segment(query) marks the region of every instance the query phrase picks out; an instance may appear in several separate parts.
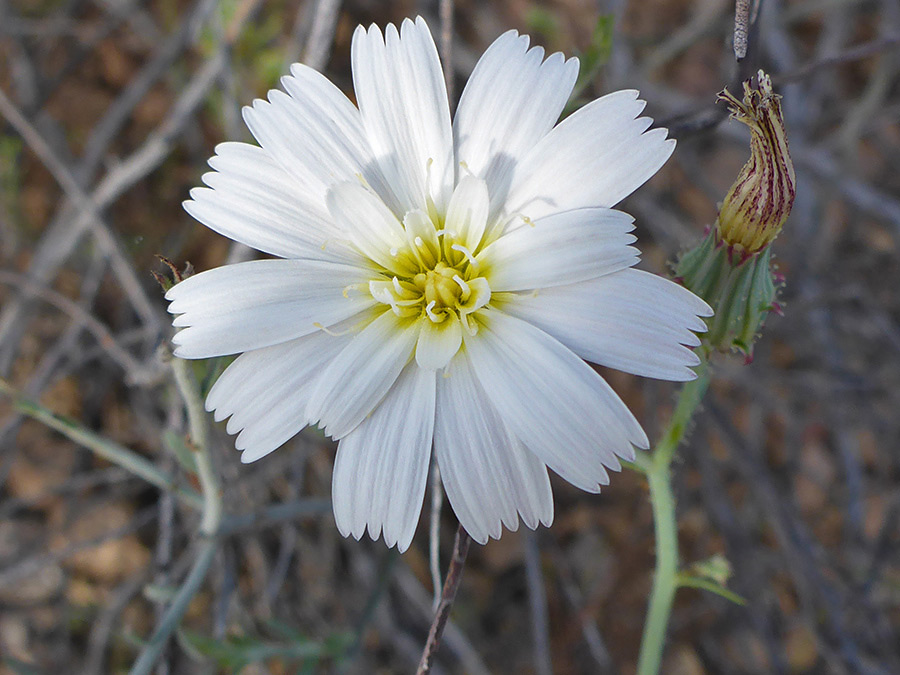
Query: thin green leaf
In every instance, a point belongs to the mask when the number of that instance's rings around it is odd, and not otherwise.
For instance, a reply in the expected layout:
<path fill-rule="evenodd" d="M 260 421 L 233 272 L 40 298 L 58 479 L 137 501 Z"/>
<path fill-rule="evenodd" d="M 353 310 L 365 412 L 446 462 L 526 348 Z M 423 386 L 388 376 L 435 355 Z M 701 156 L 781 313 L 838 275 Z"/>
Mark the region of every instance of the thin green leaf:
<path fill-rule="evenodd" d="M 193 490 L 176 484 L 175 478 L 160 470 L 153 462 L 131 450 L 112 441 L 82 426 L 75 420 L 55 413 L 42 405 L 23 396 L 4 380 L 0 378 L 0 393 L 10 397 L 18 411 L 54 430 L 78 444 L 92 451 L 100 457 L 127 470 L 137 476 L 163 490 L 171 491 L 178 497 L 193 507 L 202 507 L 201 497 Z"/>
<path fill-rule="evenodd" d="M 694 576 L 684 573 L 680 573 L 677 578 L 677 582 L 679 587 L 695 588 L 709 591 L 718 595 L 738 605 L 743 606 L 747 603 L 746 599 L 712 580 Z"/>
<path fill-rule="evenodd" d="M 195 658 L 212 661 L 220 667 L 238 670 L 250 664 L 262 662 L 271 659 L 279 659 L 291 663 L 300 663 L 308 666 L 311 659 L 314 665 L 321 660 L 334 658 L 342 653 L 348 643 L 346 636 L 334 636 L 321 642 L 310 640 L 299 635 L 290 641 L 282 643 L 269 642 L 254 636 L 241 636 L 218 640 L 182 628 L 178 633 L 179 641 L 188 653 Z"/>

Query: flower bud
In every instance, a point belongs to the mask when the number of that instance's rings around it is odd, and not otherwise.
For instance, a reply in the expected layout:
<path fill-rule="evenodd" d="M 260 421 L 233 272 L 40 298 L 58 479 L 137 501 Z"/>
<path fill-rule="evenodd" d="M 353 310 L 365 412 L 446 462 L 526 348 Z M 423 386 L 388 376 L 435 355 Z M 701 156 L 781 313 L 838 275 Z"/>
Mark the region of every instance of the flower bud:
<path fill-rule="evenodd" d="M 744 83 L 744 98 L 741 102 L 726 90 L 719 94 L 719 99 L 729 104 L 732 118 L 747 124 L 751 132 L 751 156 L 726 196 L 717 219 L 716 227 L 720 240 L 740 256 L 753 255 L 768 246 L 779 233 L 791 210 L 795 195 L 795 174 L 789 152 L 780 103 L 780 96 L 774 93 L 770 77 L 760 70 L 758 74 L 759 90 L 752 89 L 749 80 Z"/>
<path fill-rule="evenodd" d="M 709 329 L 703 340 L 708 347 L 721 350 L 738 349 L 750 358 L 753 344 L 769 312 L 779 308 L 776 301 L 778 277 L 772 272 L 770 244 L 779 233 L 790 212 L 795 197 L 795 175 L 790 157 L 778 96 L 773 91 L 770 78 L 762 71 L 758 72 L 759 89 L 755 90 L 745 81 L 743 103 L 725 91 L 718 97 L 731 105 L 732 117 L 747 124 L 751 131 L 751 156 L 726 196 L 714 226 L 695 248 L 684 253 L 675 267 L 678 281 L 708 302 L 715 309 L 715 315 L 707 321 Z"/>

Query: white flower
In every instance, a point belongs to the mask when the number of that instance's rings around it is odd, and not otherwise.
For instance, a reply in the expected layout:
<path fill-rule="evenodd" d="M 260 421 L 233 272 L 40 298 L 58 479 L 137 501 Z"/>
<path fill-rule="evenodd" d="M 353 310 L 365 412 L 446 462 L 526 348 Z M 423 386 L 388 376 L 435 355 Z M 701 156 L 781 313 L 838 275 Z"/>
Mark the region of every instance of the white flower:
<path fill-rule="evenodd" d="M 244 463 L 266 456 L 308 425 L 317 423 L 339 443 L 332 480 L 336 524 L 343 535 L 383 537 L 388 546 L 409 547 L 420 514 L 432 447 L 450 503 L 464 528 L 481 544 L 522 520 L 530 528 L 553 521 L 553 506 L 547 467 L 586 492 L 598 492 L 612 470 L 649 443 L 638 422 L 607 383 L 582 359 L 647 377 L 688 381 L 698 360 L 691 350 L 711 310 L 704 302 L 673 282 L 632 268 L 638 259 L 631 216 L 611 208 L 652 176 L 674 151 L 664 129 L 650 129 L 635 91 L 616 91 L 585 106 L 555 127 L 579 73 L 577 60 L 528 48 L 529 38 L 510 31 L 498 38 L 480 59 L 463 93 L 452 125 L 438 53 L 424 20 L 358 30 L 352 42 L 353 81 L 359 110 L 322 75 L 298 63 L 282 81 L 283 88 L 245 109 L 244 118 L 260 146 L 224 142 L 186 209 L 207 227 L 277 258 L 224 266 L 189 277 L 169 291 L 178 357 L 201 358 L 242 353 L 219 378 L 205 404 L 236 438 Z"/>

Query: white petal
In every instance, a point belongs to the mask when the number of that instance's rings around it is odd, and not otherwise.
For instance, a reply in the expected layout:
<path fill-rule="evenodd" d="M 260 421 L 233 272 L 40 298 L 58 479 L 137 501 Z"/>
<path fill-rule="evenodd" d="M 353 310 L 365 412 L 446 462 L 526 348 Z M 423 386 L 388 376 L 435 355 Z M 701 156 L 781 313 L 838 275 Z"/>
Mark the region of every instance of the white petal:
<path fill-rule="evenodd" d="M 216 171 L 205 174 L 202 179 L 211 188 L 196 188 L 191 191 L 192 200 L 184 202 L 185 209 L 195 218 L 214 231 L 258 250 L 281 257 L 326 259 L 356 261 L 360 256 L 335 241 L 338 231 L 321 201 L 311 198 L 294 177 L 289 174 L 261 148 L 243 143 L 223 143 L 216 147 L 217 154 L 209 161 Z"/>
<path fill-rule="evenodd" d="M 383 267 L 402 274 L 392 253 L 406 246 L 404 228 L 384 202 L 357 182 L 341 182 L 329 191 L 327 199 L 328 208 L 335 220 L 360 252 Z"/>
<path fill-rule="evenodd" d="M 184 358 L 206 358 L 257 349 L 297 338 L 351 317 L 376 303 L 367 289 L 371 272 L 349 265 L 313 260 L 258 260 L 220 267 L 191 276 L 169 290 L 165 297 L 171 301 L 168 312 L 179 315 L 172 323 L 177 327 L 187 327 L 174 335 L 175 355 Z"/>
<path fill-rule="evenodd" d="M 435 411 L 435 374 L 424 370 L 412 363 L 406 367 L 383 400 L 370 416 L 339 442 L 333 474 L 332 498 L 337 526 L 342 535 L 360 538 L 367 528 L 371 537 L 376 540 L 381 532 L 388 547 L 397 544 L 400 553 L 407 549 L 413 537 L 422 507 L 431 450 Z"/>
<path fill-rule="evenodd" d="M 636 99 L 637 91 L 626 90 L 613 93 L 596 100 L 580 109 L 564 120 L 541 140 L 522 161 L 515 176 L 506 205 L 508 214 L 522 213 L 534 219 L 547 214 L 584 207 L 612 207 L 651 177 L 666 161 L 674 149 L 675 140 L 666 140 L 665 129 L 655 129 L 644 133 L 652 122 L 649 118 L 637 118 L 645 103 Z"/>
<path fill-rule="evenodd" d="M 527 527 L 534 529 L 539 522 L 549 526 L 553 518 L 553 504 L 550 484 L 545 465 L 514 437 L 498 414 L 484 390 L 474 378 L 468 358 L 462 353 L 452 362 L 447 374 L 438 378 L 437 417 L 435 429 L 435 451 L 445 489 L 458 520 L 474 540 L 484 545 L 489 537 L 500 538 L 503 525 L 514 532 L 518 527 L 519 513 Z"/>
<path fill-rule="evenodd" d="M 458 161 L 464 165 L 461 176 L 468 171 L 487 182 L 493 208 L 503 204 L 516 166 L 557 121 L 575 84 L 579 69 L 577 58 L 565 60 L 562 54 L 555 53 L 542 63 L 544 52 L 539 46 L 528 50 L 529 38 L 509 30 L 498 38 L 481 57 L 471 75 L 462 94 L 453 124 L 454 139 Z"/>
<path fill-rule="evenodd" d="M 489 212 L 489 198 L 487 185 L 484 181 L 472 176 L 465 176 L 459 182 L 450 199 L 445 220 L 444 229 L 452 233 L 455 242 L 464 246 L 473 254 L 476 252 L 484 234 Z"/>
<path fill-rule="evenodd" d="M 707 325 L 698 317 L 711 316 L 712 311 L 706 303 L 685 288 L 663 278 L 643 271 L 628 269 L 590 281 L 547 289 L 534 294 L 517 295 L 502 305 L 504 311 L 530 322 L 556 338 L 585 360 L 646 377 L 680 381 L 694 379 L 695 375 L 690 367 L 699 364 L 699 358 L 689 348 L 701 344 L 694 332 L 705 332 Z"/>
<path fill-rule="evenodd" d="M 453 356 L 458 352 L 462 342 L 462 325 L 458 316 L 453 312 L 448 312 L 444 321 L 437 323 L 432 322 L 427 316 L 419 319 L 421 328 L 416 347 L 416 361 L 421 368 L 429 370 L 444 368 Z"/>
<path fill-rule="evenodd" d="M 311 422 L 318 421 L 328 435 L 338 440 L 355 428 L 380 402 L 411 358 L 419 329 L 416 321 L 400 319 L 387 309 L 353 339 L 344 350 L 334 358 L 322 377 L 311 397 L 308 414 Z"/>
<path fill-rule="evenodd" d="M 351 54 L 354 88 L 368 138 L 382 172 L 395 191 L 402 207 L 402 213 L 418 208 L 429 213 L 428 200 L 432 198 L 440 213 L 444 212 L 453 182 L 452 157 L 453 153 L 449 109 L 443 76 L 436 48 L 424 19 L 418 18 L 415 23 L 405 19 L 399 33 L 393 24 L 386 26 L 384 38 L 377 26 L 373 25 L 367 31 L 360 26 L 354 33 Z"/>
<path fill-rule="evenodd" d="M 638 260 L 638 250 L 630 245 L 636 238 L 629 233 L 633 230 L 633 218 L 623 212 L 602 208 L 591 208 L 564 212 L 547 216 L 526 224 L 517 218 L 518 226 L 489 245 L 477 256 L 479 272 L 487 278 L 493 292 L 531 289 L 572 283 L 604 275 L 634 265 Z"/>
<path fill-rule="evenodd" d="M 584 490 L 598 492 L 600 484 L 607 484 L 608 476 L 604 466 L 617 470 L 620 465 L 615 455 L 633 460 L 633 444 L 646 449 L 649 443 L 641 427 L 619 397 L 594 370 L 558 341 L 530 324 L 498 311 L 482 310 L 480 331 L 474 337 L 464 336 L 464 347 L 470 358 L 476 377 L 509 429 L 541 460 L 570 483 Z"/>
<path fill-rule="evenodd" d="M 347 335 L 339 336 L 320 331 L 285 343 L 244 353 L 228 366 L 211 389 L 206 401 L 206 409 L 214 412 L 215 420 L 220 421 L 230 416 L 227 428 L 229 434 L 241 433 L 236 440 L 236 448 L 243 451 L 241 462 L 248 463 L 257 460 L 278 448 L 307 425 L 306 411 L 309 395 L 317 377 L 351 338 Z"/>
<path fill-rule="evenodd" d="M 322 75 L 304 65 L 296 64 L 292 67 L 292 76 L 281 79 L 289 94 L 273 89 L 268 94 L 269 101 L 255 100 L 252 107 L 243 108 L 244 118 L 253 135 L 272 158 L 294 177 L 310 199 L 323 206 L 327 189 L 336 182 L 352 180 L 361 175 L 386 202 L 394 204 L 395 200 L 378 168 L 364 131 L 359 112 L 340 90 Z"/>

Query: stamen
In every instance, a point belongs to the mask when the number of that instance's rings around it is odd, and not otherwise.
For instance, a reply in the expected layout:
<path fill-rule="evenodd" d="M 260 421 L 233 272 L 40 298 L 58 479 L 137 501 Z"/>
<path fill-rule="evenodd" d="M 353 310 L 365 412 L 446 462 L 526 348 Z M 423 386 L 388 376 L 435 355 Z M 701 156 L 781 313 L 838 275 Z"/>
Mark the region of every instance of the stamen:
<path fill-rule="evenodd" d="M 469 285 L 458 275 L 455 275 L 451 278 L 461 287 L 463 297 L 462 298 L 464 302 L 467 299 L 471 292 Z"/>
<path fill-rule="evenodd" d="M 462 253 L 473 267 L 478 267 L 478 264 L 475 258 L 466 246 L 458 244 L 451 245 L 451 249 Z"/>
<path fill-rule="evenodd" d="M 396 299 L 391 293 L 389 289 L 382 287 L 377 287 L 370 284 L 370 291 L 372 295 L 378 302 L 389 305 L 394 313 L 399 317 L 401 311 Z"/>

